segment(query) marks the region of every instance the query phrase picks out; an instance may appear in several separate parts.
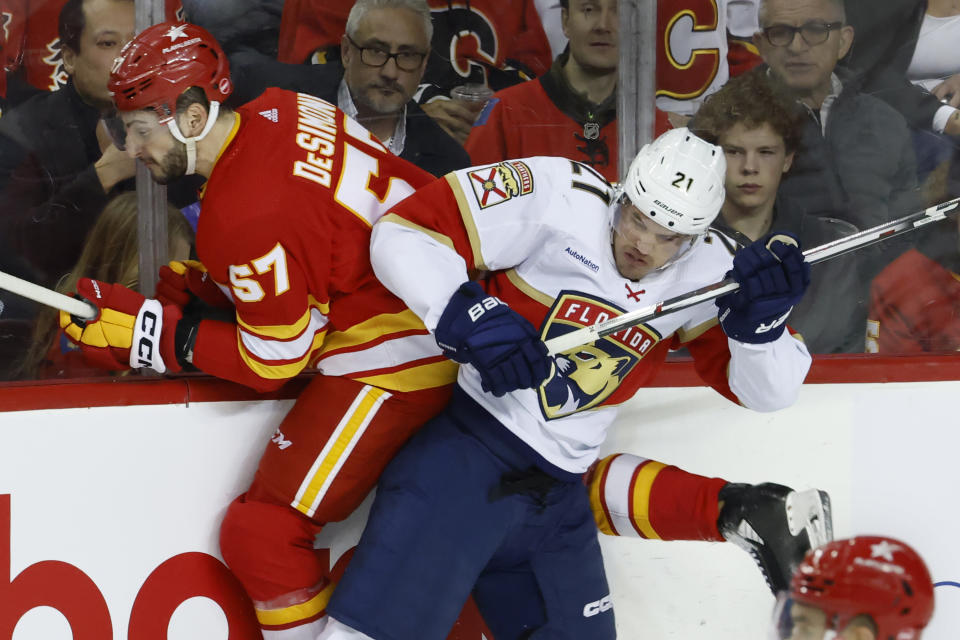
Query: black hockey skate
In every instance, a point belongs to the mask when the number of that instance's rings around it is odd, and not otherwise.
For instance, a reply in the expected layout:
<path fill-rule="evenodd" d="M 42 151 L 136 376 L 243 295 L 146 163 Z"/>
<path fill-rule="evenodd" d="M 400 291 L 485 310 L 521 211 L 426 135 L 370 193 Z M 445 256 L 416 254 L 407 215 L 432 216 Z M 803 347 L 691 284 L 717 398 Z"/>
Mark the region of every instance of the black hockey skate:
<path fill-rule="evenodd" d="M 769 483 L 754 485 L 729 483 L 720 491 L 719 498 L 723 503 L 718 520 L 718 527 L 724 538 L 749 552 L 759 566 L 769 587 L 775 594 L 788 588 L 792 572 L 809 549 L 818 547 L 833 539 L 832 524 L 829 496 L 826 492 L 813 489 L 799 492 L 785 486 Z"/>

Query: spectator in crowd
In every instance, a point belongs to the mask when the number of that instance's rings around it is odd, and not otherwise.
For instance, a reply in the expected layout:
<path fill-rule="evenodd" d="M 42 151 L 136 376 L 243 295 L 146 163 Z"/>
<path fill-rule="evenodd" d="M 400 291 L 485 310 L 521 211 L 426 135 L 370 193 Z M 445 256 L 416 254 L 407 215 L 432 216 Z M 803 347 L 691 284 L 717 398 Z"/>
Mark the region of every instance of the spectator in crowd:
<path fill-rule="evenodd" d="M 794 574 L 789 590 L 779 596 L 773 620 L 777 631 L 773 637 L 783 640 L 866 640 L 919 639 L 934 612 L 934 588 L 928 568 L 918 553 L 907 544 L 894 538 L 878 536 L 861 536 L 853 538 L 834 541 L 808 552 Z"/>
<path fill-rule="evenodd" d="M 960 78 L 953 72 L 934 87 L 933 94 L 908 81 L 908 68 L 912 66 L 927 13 L 935 17 L 945 17 L 955 14 L 954 4 L 948 0 L 929 0 L 923 3 L 912 0 L 846 0 L 846 11 L 849 24 L 857 31 L 857 46 L 852 48 L 842 63 L 863 78 L 862 90 L 884 100 L 901 113 L 910 125 L 917 130 L 932 130 L 960 138 L 960 94 Z M 950 60 L 955 47 L 955 41 L 951 40 L 947 49 L 932 56 L 941 60 Z M 940 100 L 950 95 L 946 104 Z"/>
<path fill-rule="evenodd" d="M 31 265 L 40 284 L 51 286 L 76 262 L 86 233 L 118 184 L 135 175 L 135 161 L 114 146 L 100 121 L 101 114 L 113 108 L 106 84 L 111 65 L 122 47 L 134 35 L 134 2 L 130 0 L 68 0 L 60 14 L 59 26 L 64 68 L 70 79 L 61 91 L 40 93 L 0 118 L 0 232 L 8 238 L 13 250 L 22 254 Z"/>
<path fill-rule="evenodd" d="M 68 295 L 75 291 L 79 278 L 86 277 L 108 282 L 117 282 L 135 290 L 139 283 L 139 246 L 137 212 L 137 193 L 124 192 L 111 199 L 100 214 L 84 241 L 83 250 L 75 266 L 57 285 L 57 290 Z M 38 316 L 29 349 L 21 360 L 18 378 L 35 379 L 104 375 L 104 371 L 85 364 L 77 347 L 59 333 L 58 312 L 51 308 L 44 308 Z M 186 260 L 190 256 L 194 233 L 181 212 L 171 205 L 167 206 L 168 257 L 172 260 Z"/>
<path fill-rule="evenodd" d="M 948 124 L 960 103 L 960 62 L 955 54 L 955 44 L 960 37 L 960 6 L 949 0 L 928 0 L 906 76 L 912 83 L 929 91 L 942 102 L 935 113 L 933 128 L 915 129 L 914 135 L 918 164 L 918 177 L 924 181 L 926 205 L 931 205 L 960 194 L 960 159 L 956 153 L 960 139 L 939 132 L 946 127 L 942 125 L 944 115 Z M 920 94 L 924 100 L 930 99 Z"/>
<path fill-rule="evenodd" d="M 861 91 L 856 80 L 836 64 L 853 45 L 854 31 L 846 22 L 843 0 L 762 0 L 758 17 L 761 29 L 753 38 L 772 76 L 803 105 L 806 113 L 799 152 L 795 156 L 790 171 L 781 182 L 780 193 L 782 205 L 793 210 L 790 215 L 831 217 L 846 221 L 862 231 L 905 214 L 919 207 L 915 160 L 910 133 L 902 116 L 881 100 Z M 861 252 L 862 275 L 869 280 L 889 259 L 882 257 L 896 250 L 888 244 L 881 250 Z"/>
<path fill-rule="evenodd" d="M 711 95 L 697 113 L 693 126 L 697 134 L 723 147 L 726 158 L 725 200 L 714 226 L 743 247 L 773 231 L 794 233 L 805 247 L 814 247 L 856 231 L 850 224 L 839 220 L 785 209 L 778 194 L 782 178 L 789 170 L 799 146 L 804 115 L 803 110 L 771 81 L 764 70 L 758 69 L 729 80 L 718 92 Z M 790 314 L 790 326 L 803 336 L 805 343 L 812 353 L 862 352 L 862 328 L 866 313 L 866 282 L 859 277 L 856 255 L 848 255 L 812 267 L 810 292 Z"/>
<path fill-rule="evenodd" d="M 60 13 L 68 0 L 0 0 L 0 18 L 3 22 L 0 33 L 8 36 L 4 66 L 6 71 L 0 83 L 7 82 L 10 106 L 14 106 L 39 92 L 56 91 L 66 86 L 70 76 L 65 69 L 62 42 L 58 27 Z M 166 19 L 170 21 L 181 21 L 183 12 L 180 0 L 164 0 Z"/>
<path fill-rule="evenodd" d="M 888 354 L 957 352 L 960 348 L 960 215 L 953 214 L 956 218 L 955 226 L 944 228 L 944 224 L 939 223 L 922 230 L 917 247 L 908 251 L 886 267 L 872 282 L 866 340 L 866 351 Z"/>
<path fill-rule="evenodd" d="M 429 8 L 424 0 L 357 0 L 350 12 L 342 39 L 342 65 L 335 61 L 324 65 L 295 65 L 264 61 L 261 57 L 243 53 L 235 54 L 231 59 L 236 88 L 229 104 L 244 103 L 259 95 L 268 85 L 308 93 L 335 104 L 377 136 L 395 154 L 438 176 L 469 165 L 469 157 L 460 145 L 454 140 L 412 100 L 425 71 L 432 29 Z"/>
<path fill-rule="evenodd" d="M 60 13 L 59 27 L 64 69 L 69 79 L 63 90 L 39 93 L 0 118 L 0 232 L 31 266 L 36 282 L 50 288 L 74 265 L 81 251 L 83 240 L 101 210 L 117 191 L 134 188 L 135 161 L 113 143 L 100 117 L 114 109 L 107 83 L 110 69 L 122 46 L 134 36 L 134 0 L 68 0 Z M 196 181 L 184 181 L 172 186 L 170 199 L 180 207 L 196 200 Z"/>
<path fill-rule="evenodd" d="M 427 113 L 461 144 L 465 142 L 476 113 L 450 98 L 451 89 L 463 84 L 479 84 L 498 90 L 546 73 L 553 55 L 542 21 L 538 0 L 472 0 L 464 5 L 446 0 L 429 0 L 433 23 L 432 50 L 417 99 Z M 289 62 L 311 61 L 318 64 L 336 62 L 340 55 L 340 37 L 350 4 L 348 0 L 287 0 L 284 7 L 279 60 Z"/>
<path fill-rule="evenodd" d="M 465 145 L 474 165 L 498 162 L 506 159 L 541 155 L 552 155 L 566 157 L 586 164 L 612 182 L 618 179 L 616 107 L 617 70 L 619 57 L 617 0 L 561 0 L 563 29 L 569 40 L 569 48 L 555 60 L 549 71 L 538 79 L 496 92 L 471 132 Z"/>

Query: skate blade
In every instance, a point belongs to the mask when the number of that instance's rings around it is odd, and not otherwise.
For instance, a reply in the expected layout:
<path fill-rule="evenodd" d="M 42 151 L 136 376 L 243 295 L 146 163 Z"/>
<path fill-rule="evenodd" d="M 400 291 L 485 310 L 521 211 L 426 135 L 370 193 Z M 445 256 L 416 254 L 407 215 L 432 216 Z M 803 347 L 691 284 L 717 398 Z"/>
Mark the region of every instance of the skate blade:
<path fill-rule="evenodd" d="M 811 548 L 816 548 L 833 540 L 832 517 L 829 495 L 825 492 L 815 489 L 800 492 L 791 492 L 786 498 L 786 508 L 789 531 L 794 537 L 806 529 Z"/>

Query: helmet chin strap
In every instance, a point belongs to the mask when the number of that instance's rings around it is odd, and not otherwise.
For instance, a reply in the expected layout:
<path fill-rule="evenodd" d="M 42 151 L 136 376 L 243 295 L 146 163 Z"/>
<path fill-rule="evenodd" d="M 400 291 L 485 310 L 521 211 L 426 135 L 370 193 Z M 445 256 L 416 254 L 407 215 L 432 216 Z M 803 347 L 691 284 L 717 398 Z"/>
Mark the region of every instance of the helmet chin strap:
<path fill-rule="evenodd" d="M 208 134 L 216 122 L 219 111 L 219 102 L 215 101 L 211 101 L 207 120 L 203 130 L 195 137 L 187 138 L 183 135 L 174 117 L 167 121 L 167 125 L 172 135 L 178 140 L 186 145 L 187 159 L 187 164 L 185 175 L 191 175 L 195 173 L 197 155 L 196 148 L 196 144 Z"/>

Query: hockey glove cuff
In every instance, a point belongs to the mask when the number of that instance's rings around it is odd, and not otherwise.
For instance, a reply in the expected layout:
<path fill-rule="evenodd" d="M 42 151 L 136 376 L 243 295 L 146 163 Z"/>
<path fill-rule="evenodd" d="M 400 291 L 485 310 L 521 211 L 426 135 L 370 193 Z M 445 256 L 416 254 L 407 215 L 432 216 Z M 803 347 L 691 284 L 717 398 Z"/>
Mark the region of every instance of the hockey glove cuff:
<path fill-rule="evenodd" d="M 805 262 L 797 237 L 786 233 L 777 233 L 768 235 L 737 252 L 733 260 L 733 268 L 725 277 L 735 279 L 741 286 L 738 290 L 720 297 L 716 301 L 719 311 L 719 320 L 727 336 L 740 342 L 760 344 L 774 341 L 781 336 L 785 328 L 787 318 L 794 305 L 800 301 L 810 282 L 810 265 Z"/>
<path fill-rule="evenodd" d="M 183 314 L 176 305 L 162 305 L 158 300 L 145 298 L 140 294 L 121 285 L 104 283 L 83 277 L 78 283 L 77 292 L 80 297 L 94 304 L 100 312 L 93 320 L 83 321 L 65 312 L 60 311 L 60 325 L 67 337 L 78 345 L 88 363 L 107 370 L 116 371 L 146 367 L 161 373 L 181 371 L 181 367 L 176 356 L 175 340 L 176 326 Z"/>
<path fill-rule="evenodd" d="M 479 372 L 483 389 L 498 397 L 517 389 L 537 387 L 550 374 L 552 360 L 548 357 L 546 347 L 533 326 L 524 318 L 496 297 L 488 296 L 476 282 L 463 283 L 452 296 L 440 318 L 435 332 L 436 340 L 446 356 L 458 362 L 472 364 Z"/>
<path fill-rule="evenodd" d="M 162 266 L 159 271 L 159 277 L 156 287 L 156 298 L 164 305 L 175 305 L 182 309 L 188 305 L 193 299 L 198 299 L 211 306 L 220 308 L 233 309 L 233 304 L 211 278 L 201 262 L 190 260 L 183 261 L 172 261 L 167 265 Z"/>

